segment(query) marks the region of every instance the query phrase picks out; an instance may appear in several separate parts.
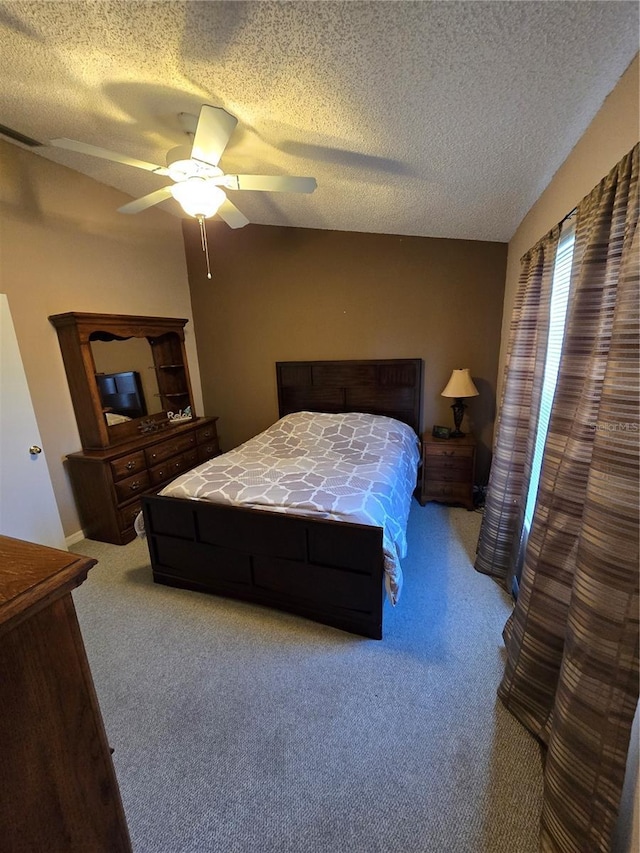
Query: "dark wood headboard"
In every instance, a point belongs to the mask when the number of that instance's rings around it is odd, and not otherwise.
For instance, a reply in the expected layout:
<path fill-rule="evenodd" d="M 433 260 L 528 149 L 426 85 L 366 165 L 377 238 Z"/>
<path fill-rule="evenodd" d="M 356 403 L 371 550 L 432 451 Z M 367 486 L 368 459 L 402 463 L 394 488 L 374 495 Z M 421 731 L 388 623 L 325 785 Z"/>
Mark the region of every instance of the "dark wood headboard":
<path fill-rule="evenodd" d="M 127 416 L 131 418 L 138 418 L 147 415 L 147 410 L 139 372 L 130 370 L 113 373 L 96 373 L 95 376 L 102 405 L 104 411 Z"/>
<path fill-rule="evenodd" d="M 359 412 L 389 416 L 408 424 L 420 436 L 422 405 L 422 359 L 388 359 L 382 360 L 313 361 L 301 362 L 276 362 L 279 417 L 298 411 L 311 411 L 332 413 Z"/>

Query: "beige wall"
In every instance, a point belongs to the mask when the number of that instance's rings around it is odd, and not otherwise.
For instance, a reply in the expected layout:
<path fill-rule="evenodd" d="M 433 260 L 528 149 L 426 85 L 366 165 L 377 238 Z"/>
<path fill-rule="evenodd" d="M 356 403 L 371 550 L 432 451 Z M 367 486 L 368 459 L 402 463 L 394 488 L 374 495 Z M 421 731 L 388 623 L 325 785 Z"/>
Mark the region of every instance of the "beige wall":
<path fill-rule="evenodd" d="M 184 228 L 206 414 L 218 416 L 222 447 L 227 450 L 252 436 L 278 418 L 274 362 L 284 360 L 421 357 L 425 363 L 424 426 L 436 423 L 453 426 L 450 402 L 440 396 L 453 368 L 469 367 L 481 394 L 468 402 L 472 429 L 480 441 L 478 480 L 486 480 L 494 414 L 496 376 L 506 257 L 506 244 L 249 225 L 235 231 L 213 220 L 208 226 L 213 279 L 207 281 L 196 223 L 185 221 Z"/>
<path fill-rule="evenodd" d="M 131 217 L 115 212 L 129 197 L 79 174 L 11 144 L 0 141 L 0 292 L 6 292 L 66 537 L 72 536 L 81 528 L 63 462 L 66 454 L 81 448 L 55 329 L 46 319 L 52 314 L 70 311 L 192 317 L 180 220 L 160 211 L 153 210 Z M 193 325 L 191 321 L 185 328 L 197 408 L 202 409 Z"/>
<path fill-rule="evenodd" d="M 504 306 L 502 324 L 498 400 L 500 395 L 510 320 L 520 271 L 520 257 L 579 203 L 640 139 L 639 96 L 639 60 L 637 55 L 564 163 L 558 170 L 549 185 L 521 223 L 509 244 Z"/>

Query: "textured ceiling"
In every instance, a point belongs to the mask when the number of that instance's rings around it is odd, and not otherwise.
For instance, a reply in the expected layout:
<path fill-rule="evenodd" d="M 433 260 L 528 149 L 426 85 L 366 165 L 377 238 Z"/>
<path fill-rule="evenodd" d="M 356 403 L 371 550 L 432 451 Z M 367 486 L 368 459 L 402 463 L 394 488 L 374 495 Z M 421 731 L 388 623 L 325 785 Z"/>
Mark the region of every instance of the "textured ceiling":
<path fill-rule="evenodd" d="M 62 135 L 164 165 L 167 149 L 188 141 L 176 117 L 180 111 L 197 114 L 202 103 L 222 106 L 240 120 L 220 163 L 225 172 L 309 175 L 317 178 L 318 188 L 312 196 L 237 191 L 228 195 L 252 222 L 337 230 L 507 241 L 582 134 L 638 50 L 638 4 L 634 2 L 484 2 L 134 2 L 12 2 L 0 2 L 0 123 L 42 142 Z M 52 148 L 37 148 L 38 153 L 136 197 L 166 185 L 166 179 L 122 165 Z M 176 203 L 169 200 L 162 207 L 176 213 Z"/>

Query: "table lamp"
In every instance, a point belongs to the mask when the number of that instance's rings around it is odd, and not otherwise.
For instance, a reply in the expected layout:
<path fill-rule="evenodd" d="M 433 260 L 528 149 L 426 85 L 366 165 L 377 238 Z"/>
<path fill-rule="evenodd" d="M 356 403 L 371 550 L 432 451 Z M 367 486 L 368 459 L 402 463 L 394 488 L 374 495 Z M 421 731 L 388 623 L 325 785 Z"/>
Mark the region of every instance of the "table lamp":
<path fill-rule="evenodd" d="M 469 368 L 464 369 L 454 369 L 446 386 L 440 395 L 451 398 L 455 398 L 451 407 L 453 411 L 455 429 L 449 436 L 453 438 L 463 437 L 464 433 L 460 429 L 466 406 L 462 398 L 477 396 L 479 393 L 471 378 Z"/>

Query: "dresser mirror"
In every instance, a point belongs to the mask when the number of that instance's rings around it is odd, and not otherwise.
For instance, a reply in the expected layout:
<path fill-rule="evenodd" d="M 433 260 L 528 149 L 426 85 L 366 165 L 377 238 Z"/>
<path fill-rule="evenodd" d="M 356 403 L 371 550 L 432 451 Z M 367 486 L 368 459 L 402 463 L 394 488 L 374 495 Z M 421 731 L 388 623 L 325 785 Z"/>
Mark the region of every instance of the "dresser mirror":
<path fill-rule="evenodd" d="M 120 339 L 115 338 L 108 341 L 92 339 L 90 343 L 96 371 L 96 379 L 108 428 L 123 422 L 120 418 L 134 418 L 157 414 L 163 411 L 163 404 L 160 396 L 151 346 L 147 338 L 136 338 Z"/>
<path fill-rule="evenodd" d="M 120 315 L 106 315 L 71 312 L 48 317 L 57 331 L 83 449 L 104 449 L 132 440 L 141 435 L 171 427 L 174 414 L 187 410 L 195 417 L 184 339 L 185 319 Z"/>

